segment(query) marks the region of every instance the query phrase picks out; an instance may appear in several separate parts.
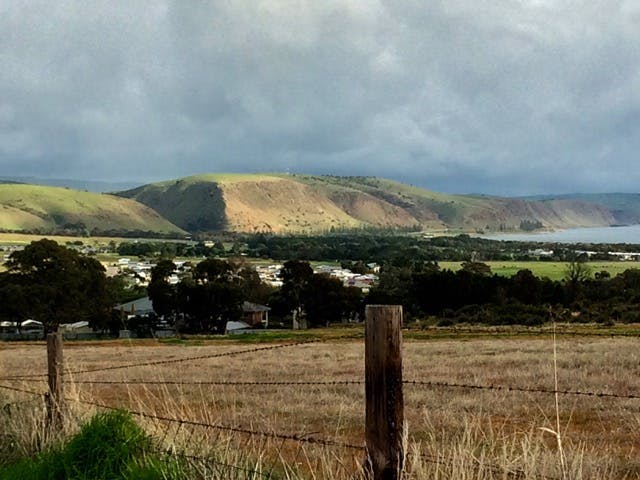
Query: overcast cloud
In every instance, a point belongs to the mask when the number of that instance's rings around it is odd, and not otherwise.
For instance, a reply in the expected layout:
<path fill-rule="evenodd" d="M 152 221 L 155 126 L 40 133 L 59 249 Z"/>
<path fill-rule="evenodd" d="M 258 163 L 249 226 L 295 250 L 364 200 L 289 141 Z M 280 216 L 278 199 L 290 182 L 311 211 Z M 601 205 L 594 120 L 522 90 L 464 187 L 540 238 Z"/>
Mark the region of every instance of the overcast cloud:
<path fill-rule="evenodd" d="M 640 191 L 640 53 L 640 3 L 635 1 L 471 0 L 358 0 L 96 1 L 4 0 L 0 5 L 0 174 L 80 178 L 94 180 L 149 181 L 207 172 L 287 171 L 305 173 L 385 176 L 436 190 L 506 194 L 589 191 Z"/>

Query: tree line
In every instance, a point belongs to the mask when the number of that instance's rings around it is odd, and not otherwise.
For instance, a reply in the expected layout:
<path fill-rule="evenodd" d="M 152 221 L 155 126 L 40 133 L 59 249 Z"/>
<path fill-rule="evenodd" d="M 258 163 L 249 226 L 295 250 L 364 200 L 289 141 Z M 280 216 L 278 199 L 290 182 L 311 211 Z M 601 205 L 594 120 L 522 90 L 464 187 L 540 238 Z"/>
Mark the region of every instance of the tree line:
<path fill-rule="evenodd" d="M 366 303 L 402 304 L 410 318 L 431 318 L 442 325 L 466 322 L 488 324 L 517 324 L 532 325 L 544 323 L 551 317 L 564 321 L 609 323 L 613 321 L 626 322 L 640 322 L 640 269 L 628 269 L 612 278 L 607 271 L 592 273 L 588 264 L 580 259 L 575 259 L 566 263 L 564 279 L 560 280 L 536 277 L 529 269 L 522 269 L 509 278 L 492 274 L 488 266 L 480 262 L 465 262 L 458 272 L 440 269 L 436 262 L 420 263 L 407 267 L 386 267 L 380 277 L 380 281 L 367 297 Z"/>
<path fill-rule="evenodd" d="M 312 261 L 332 260 L 374 262 L 380 264 L 389 264 L 400 267 L 410 265 L 417 261 L 506 261 L 510 260 L 523 261 L 534 260 L 564 262 L 573 259 L 576 251 L 590 251 L 592 260 L 620 260 L 608 252 L 640 252 L 640 245 L 630 244 L 576 244 L 570 245 L 552 242 L 502 241 L 475 237 L 465 234 L 453 236 L 427 237 L 420 235 L 400 235 L 396 233 L 367 232 L 361 231 L 356 233 L 340 233 L 317 235 L 231 234 L 214 236 L 206 245 L 203 241 L 181 242 L 122 242 L 112 249 L 120 255 L 203 257 L 217 256 L 228 257 L 241 255 L 253 258 L 261 258 L 285 261 L 290 259 Z M 535 250 L 546 250 L 553 253 L 542 257 Z"/>
<path fill-rule="evenodd" d="M 315 273 L 308 262 L 303 260 L 287 260 L 280 271 L 281 287 L 275 288 L 263 283 L 253 267 L 245 261 L 212 257 L 199 262 L 175 284 L 169 281 L 177 267 L 169 258 L 158 261 L 151 271 L 151 280 L 146 290 L 131 290 L 120 277 L 107 277 L 101 264 L 94 259 L 45 239 L 30 244 L 24 250 L 13 252 L 0 275 L 0 321 L 18 322 L 31 318 L 43 322 L 47 330 L 55 330 L 59 324 L 85 320 L 97 330 L 122 328 L 122 316 L 113 307 L 120 302 L 148 293 L 158 317 L 149 322 L 162 321 L 190 333 L 222 333 L 227 321 L 241 319 L 243 301 L 267 304 L 273 317 L 280 320 L 304 322 L 313 327 L 360 318 L 365 304 L 403 304 L 408 319 L 428 319 L 443 325 L 461 322 L 497 324 L 538 324 L 548 320 L 550 312 L 559 320 L 592 322 L 640 322 L 640 269 L 629 269 L 612 278 L 607 272 L 592 272 L 581 257 L 566 262 L 565 276 L 561 281 L 538 277 L 524 268 L 511 277 L 495 276 L 485 263 L 466 260 L 459 271 L 442 270 L 436 261 L 413 260 L 410 265 L 383 264 L 378 283 L 364 296 L 359 288 L 344 286 L 341 281 L 328 275 Z M 345 262 L 356 269 L 367 268 L 362 262 Z"/>

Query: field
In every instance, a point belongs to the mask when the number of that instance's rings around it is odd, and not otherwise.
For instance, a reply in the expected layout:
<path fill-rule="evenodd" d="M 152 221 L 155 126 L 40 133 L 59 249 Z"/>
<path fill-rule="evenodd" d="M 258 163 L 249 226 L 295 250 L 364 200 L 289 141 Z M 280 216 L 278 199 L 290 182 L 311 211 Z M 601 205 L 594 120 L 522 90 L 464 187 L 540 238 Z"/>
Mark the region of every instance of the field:
<path fill-rule="evenodd" d="M 82 241 L 83 244 L 95 246 L 96 245 L 103 245 L 113 241 L 117 243 L 124 241 L 131 241 L 132 239 L 113 237 L 102 237 L 98 236 L 92 237 L 65 236 L 61 235 L 40 235 L 32 234 L 12 233 L 0 232 L 0 244 L 7 245 L 25 245 L 43 238 L 48 238 L 54 240 L 60 244 L 64 244 L 68 242 Z M 161 240 L 153 240 L 157 242 Z"/>
<path fill-rule="evenodd" d="M 73 374 L 65 380 L 70 403 L 70 430 L 97 408 L 93 403 L 124 407 L 143 414 L 136 419 L 168 449 L 197 457 L 213 458 L 224 464 L 260 472 L 259 476 L 225 476 L 221 478 L 359 478 L 364 437 L 364 377 L 362 329 L 352 328 L 295 333 L 262 337 L 265 342 L 255 343 L 260 335 L 239 339 L 198 339 L 159 341 L 66 342 L 64 355 L 68 371 L 91 370 L 121 365 L 171 360 L 179 362 Z M 556 409 L 554 399 L 554 361 L 552 336 L 548 333 L 506 334 L 440 332 L 407 332 L 404 344 L 405 411 L 409 478 L 442 479 L 504 479 L 519 478 L 624 479 L 640 478 L 637 450 L 640 446 L 640 399 L 635 396 L 640 390 L 638 337 L 634 336 L 559 335 L 557 345 L 558 390 L 575 392 L 559 396 L 559 420 L 563 450 L 558 450 L 556 436 L 541 428 L 556 430 Z M 9 343 L 0 350 L 0 376 L 46 372 L 44 344 Z M 5 432 L 19 430 L 24 451 L 35 438 L 17 416 L 5 418 Z M 44 392 L 44 381 L 1 381 L 0 385 Z M 34 400 L 28 395 L 0 388 L 1 404 Z M 311 338 L 321 340 L 315 343 L 259 350 Z M 31 431 L 35 425 L 33 403 L 28 408 Z M 245 350 L 237 355 L 215 356 Z M 559 454 L 564 457 L 564 477 Z M 591 394 L 612 393 L 612 397 Z"/>
<path fill-rule="evenodd" d="M 564 278 L 567 262 L 526 261 L 489 261 L 484 263 L 490 266 L 493 273 L 503 276 L 512 276 L 520 270 L 525 269 L 531 270 L 533 274 L 541 278 L 547 277 L 553 280 L 560 280 Z M 594 261 L 587 264 L 591 269 L 593 273 L 599 272 L 604 270 L 610 273 L 612 277 L 628 269 L 636 268 L 640 268 L 640 262 L 634 262 Z M 438 262 L 441 268 L 456 271 L 461 268 L 461 262 L 450 262 L 445 261 Z"/>

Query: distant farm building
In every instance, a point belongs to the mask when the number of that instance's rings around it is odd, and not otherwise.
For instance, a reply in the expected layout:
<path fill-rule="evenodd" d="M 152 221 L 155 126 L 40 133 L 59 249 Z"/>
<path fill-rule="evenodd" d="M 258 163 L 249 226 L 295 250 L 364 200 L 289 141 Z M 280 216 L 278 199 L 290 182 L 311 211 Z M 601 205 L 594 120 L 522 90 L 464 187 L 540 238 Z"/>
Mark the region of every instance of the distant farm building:
<path fill-rule="evenodd" d="M 271 309 L 267 306 L 246 301 L 244 301 L 242 306 L 243 314 L 243 321 L 247 323 L 251 327 L 262 326 L 267 327 L 269 319 L 268 314 Z"/>

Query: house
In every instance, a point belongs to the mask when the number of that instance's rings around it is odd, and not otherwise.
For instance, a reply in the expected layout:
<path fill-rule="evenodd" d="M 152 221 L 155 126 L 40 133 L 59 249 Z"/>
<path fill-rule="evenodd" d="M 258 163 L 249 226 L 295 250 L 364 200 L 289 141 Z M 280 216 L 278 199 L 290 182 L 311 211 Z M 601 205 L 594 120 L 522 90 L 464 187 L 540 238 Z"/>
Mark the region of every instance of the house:
<path fill-rule="evenodd" d="M 120 311 L 124 315 L 128 317 L 141 316 L 149 315 L 154 313 L 152 302 L 148 296 L 146 296 L 114 307 L 114 309 Z"/>
<path fill-rule="evenodd" d="M 32 319 L 29 319 L 22 322 L 14 322 L 4 321 L 0 323 L 0 339 L 21 340 L 39 340 L 45 338 L 45 329 L 43 323 Z"/>
<path fill-rule="evenodd" d="M 243 314 L 243 321 L 251 327 L 261 326 L 268 327 L 268 313 L 271 309 L 267 306 L 254 303 L 246 301 L 244 301 L 242 306 Z"/>
<path fill-rule="evenodd" d="M 29 319 L 24 321 L 20 325 L 20 330 L 24 333 L 44 334 L 44 323 L 35 320 Z"/>
<path fill-rule="evenodd" d="M 2 321 L 1 323 L 0 321 L 0 333 L 5 334 L 16 334 L 18 331 L 18 326 L 17 322 L 6 321 Z"/>
<path fill-rule="evenodd" d="M 152 302 L 148 296 L 146 296 L 114 307 L 114 310 L 119 311 L 122 318 L 129 320 L 135 317 L 148 317 L 155 314 L 153 307 Z M 140 322 L 145 326 L 146 331 L 143 335 L 150 335 L 157 338 L 166 338 L 175 336 L 176 332 L 175 328 L 163 320 L 156 320 L 149 324 L 144 321 Z M 133 330 L 119 330 L 119 338 L 132 338 L 141 333 L 136 333 L 134 325 Z"/>
<path fill-rule="evenodd" d="M 100 335 L 93 330 L 89 325 L 88 321 L 79 321 L 72 323 L 59 325 L 58 332 L 62 333 L 64 339 L 87 339 L 98 338 Z"/>

